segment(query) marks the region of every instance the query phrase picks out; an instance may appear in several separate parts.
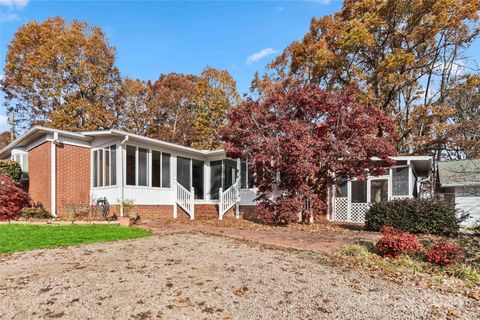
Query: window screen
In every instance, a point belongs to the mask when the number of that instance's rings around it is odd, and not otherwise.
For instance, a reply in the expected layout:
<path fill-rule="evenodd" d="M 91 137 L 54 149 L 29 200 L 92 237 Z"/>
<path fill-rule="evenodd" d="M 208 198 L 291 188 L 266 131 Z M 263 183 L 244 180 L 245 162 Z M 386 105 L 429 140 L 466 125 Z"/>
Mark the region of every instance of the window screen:
<path fill-rule="evenodd" d="M 126 181 L 127 185 L 135 185 L 136 183 L 135 179 L 136 175 L 136 168 L 135 159 L 136 147 L 132 146 L 127 146 L 126 165 Z"/>
<path fill-rule="evenodd" d="M 366 203 L 367 201 L 367 181 L 353 181 L 351 182 L 352 192 L 352 203 Z"/>
<path fill-rule="evenodd" d="M 111 171 L 110 162 L 110 152 L 109 147 L 104 150 L 105 164 L 105 181 L 104 185 L 107 186 L 111 185 L 110 184 L 110 175 Z"/>
<path fill-rule="evenodd" d="M 219 199 L 219 190 L 222 186 L 222 161 L 220 160 L 218 161 L 214 161 L 210 162 L 211 174 L 210 180 L 211 182 L 211 186 L 210 191 L 211 199 Z"/>
<path fill-rule="evenodd" d="M 202 161 L 196 160 L 192 160 L 192 181 L 194 189 L 195 197 L 195 199 L 203 199 L 204 197 L 204 188 L 203 184 L 204 178 L 204 162 Z"/>
<path fill-rule="evenodd" d="M 98 187 L 98 151 L 94 151 L 93 154 L 93 185 L 94 187 Z"/>
<path fill-rule="evenodd" d="M 242 161 L 241 164 L 241 187 L 242 189 L 246 189 L 248 187 L 247 184 L 247 163 L 246 161 Z"/>
<path fill-rule="evenodd" d="M 158 151 L 152 150 L 152 187 L 160 187 L 161 185 L 161 153 Z"/>
<path fill-rule="evenodd" d="M 138 185 L 141 186 L 148 186 L 148 150 L 143 148 L 138 148 Z"/>
<path fill-rule="evenodd" d="M 343 180 L 338 181 L 336 185 L 336 192 L 335 196 L 338 197 L 348 197 L 348 191 L 347 187 L 348 183 L 347 180 Z"/>
<path fill-rule="evenodd" d="M 236 172 L 237 174 L 236 165 L 237 165 L 236 161 L 228 159 L 222 161 L 224 161 L 224 174 L 223 189 L 225 190 L 227 189 L 235 183 L 236 179 Z"/>
<path fill-rule="evenodd" d="M 99 179 L 98 184 L 99 186 L 103 186 L 104 185 L 103 182 L 104 181 L 103 176 L 104 161 L 103 156 L 103 151 L 102 153 L 100 149 L 99 151 L 98 160 L 99 158 L 98 165 L 98 169 L 99 175 L 98 173 Z"/>
<path fill-rule="evenodd" d="M 162 187 L 165 188 L 170 188 L 170 161 L 171 155 L 167 153 L 162 153 Z"/>
<path fill-rule="evenodd" d="M 111 171 L 110 175 L 111 181 L 111 185 L 116 185 L 116 174 L 117 176 L 116 167 L 116 145 L 112 145 L 110 148 L 111 152 L 111 158 L 110 165 Z"/>
<path fill-rule="evenodd" d="M 393 196 L 409 195 L 409 168 L 407 167 L 394 167 L 396 168 L 392 168 L 392 185 L 393 183 L 392 192 Z"/>
<path fill-rule="evenodd" d="M 179 157 L 177 159 L 177 179 L 180 184 L 188 190 L 190 190 L 191 186 L 190 181 L 190 159 Z"/>

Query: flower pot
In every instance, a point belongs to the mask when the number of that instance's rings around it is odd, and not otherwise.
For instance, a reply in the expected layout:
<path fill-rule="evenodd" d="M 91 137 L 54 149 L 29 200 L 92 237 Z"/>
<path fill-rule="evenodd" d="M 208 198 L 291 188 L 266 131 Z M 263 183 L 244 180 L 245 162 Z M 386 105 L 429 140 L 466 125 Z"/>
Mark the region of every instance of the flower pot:
<path fill-rule="evenodd" d="M 128 227 L 134 224 L 134 220 L 129 217 L 125 216 L 124 217 L 120 217 L 119 220 L 121 226 L 126 226 Z"/>

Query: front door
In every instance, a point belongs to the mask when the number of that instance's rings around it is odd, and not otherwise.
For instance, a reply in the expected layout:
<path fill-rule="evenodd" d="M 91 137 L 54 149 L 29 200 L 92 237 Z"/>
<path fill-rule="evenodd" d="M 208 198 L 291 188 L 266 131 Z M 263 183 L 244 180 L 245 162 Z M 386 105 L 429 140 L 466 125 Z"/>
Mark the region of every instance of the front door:
<path fill-rule="evenodd" d="M 371 203 L 378 203 L 388 201 L 388 179 L 374 179 L 376 180 L 371 180 Z"/>

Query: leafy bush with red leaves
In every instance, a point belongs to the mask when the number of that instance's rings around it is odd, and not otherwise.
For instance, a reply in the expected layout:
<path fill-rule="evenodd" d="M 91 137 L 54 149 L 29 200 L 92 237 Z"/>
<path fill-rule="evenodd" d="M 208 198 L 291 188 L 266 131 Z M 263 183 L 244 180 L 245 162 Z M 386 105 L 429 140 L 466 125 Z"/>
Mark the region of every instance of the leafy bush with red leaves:
<path fill-rule="evenodd" d="M 21 209 L 29 204 L 30 199 L 27 193 L 22 189 L 20 185 L 13 180 L 10 176 L 4 175 L 0 175 L 0 221 L 5 220 L 13 220 L 18 218 L 20 213 Z"/>
<path fill-rule="evenodd" d="M 390 227 L 385 227 L 381 228 L 382 238 L 377 242 L 376 247 L 377 252 L 383 257 L 387 257 L 395 259 L 402 254 L 411 254 L 418 250 L 422 247 L 416 235 L 414 235 L 407 232 L 402 232 L 394 228 Z"/>
<path fill-rule="evenodd" d="M 464 251 L 460 247 L 456 245 L 451 243 L 444 242 L 442 243 L 438 243 L 433 246 L 427 250 L 426 255 L 429 262 L 443 267 L 457 264 L 460 260 L 464 258 Z"/>

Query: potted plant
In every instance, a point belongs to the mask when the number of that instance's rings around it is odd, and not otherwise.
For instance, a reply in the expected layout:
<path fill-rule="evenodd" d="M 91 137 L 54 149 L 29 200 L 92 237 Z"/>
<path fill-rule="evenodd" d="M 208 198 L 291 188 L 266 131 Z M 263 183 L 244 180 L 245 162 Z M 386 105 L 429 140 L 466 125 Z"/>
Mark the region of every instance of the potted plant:
<path fill-rule="evenodd" d="M 119 219 L 120 223 L 120 225 L 125 226 L 130 226 L 134 224 L 137 219 L 138 221 L 138 214 L 132 210 L 135 208 L 134 201 L 131 199 L 126 199 L 120 204 L 123 205 L 124 215 Z"/>

